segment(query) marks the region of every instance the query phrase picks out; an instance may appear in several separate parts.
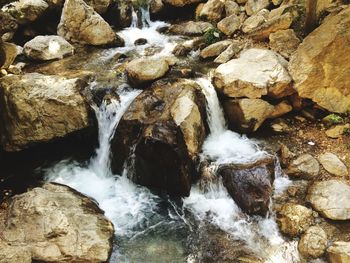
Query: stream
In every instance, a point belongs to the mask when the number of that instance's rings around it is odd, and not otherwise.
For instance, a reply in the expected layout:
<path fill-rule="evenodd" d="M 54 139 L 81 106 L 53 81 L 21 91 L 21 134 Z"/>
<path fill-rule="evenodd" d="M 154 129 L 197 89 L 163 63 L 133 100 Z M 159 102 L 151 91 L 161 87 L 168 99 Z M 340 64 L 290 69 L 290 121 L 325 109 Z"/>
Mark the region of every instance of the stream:
<path fill-rule="evenodd" d="M 67 185 L 95 199 L 108 218 L 114 223 L 115 229 L 114 249 L 110 261 L 123 263 L 132 262 L 156 263 L 171 262 L 216 262 L 210 260 L 213 247 L 212 239 L 216 237 L 230 241 L 224 248 L 219 241 L 215 243 L 222 250 L 226 249 L 235 250 L 239 253 L 256 255 L 262 262 L 281 263 L 299 262 L 299 258 L 296 241 L 285 240 L 280 234 L 272 211 L 265 217 L 247 215 L 237 206 L 220 181 L 211 184 L 205 191 L 194 184 L 189 197 L 177 200 L 166 197 L 159 197 L 146 188 L 137 185 L 128 179 L 128 174 L 132 172 L 133 167 L 125 166 L 123 174 L 119 175 L 111 173 L 110 160 L 110 141 L 120 120 L 130 104 L 142 92 L 124 85 L 117 90 L 120 100 L 103 101 L 100 106 L 94 106 L 99 128 L 99 147 L 88 162 L 80 163 L 70 160 L 63 160 L 44 171 L 46 180 Z M 233 163 L 241 164 L 250 163 L 265 157 L 269 154 L 260 149 L 258 142 L 228 130 L 216 92 L 210 81 L 210 74 L 196 80 L 201 87 L 207 101 L 207 115 L 210 133 L 203 146 L 202 157 L 210 159 L 214 164 Z M 143 56 L 148 48 L 157 48 L 158 52 L 155 56 L 170 56 L 177 42 L 181 41 L 180 37 L 161 34 L 156 29 L 168 25 L 162 21 L 151 22 L 147 10 L 142 10 L 142 28 L 137 28 L 137 17 L 134 13 L 134 20 L 131 27 L 118 33 L 125 39 L 126 47 L 109 49 L 101 59 L 107 59 L 117 53 L 135 52 L 139 56 Z M 273 194 L 277 195 L 284 191 L 290 182 L 282 173 L 277 161 Z M 142 46 L 135 46 L 134 41 L 139 38 L 146 38 L 148 43 Z"/>

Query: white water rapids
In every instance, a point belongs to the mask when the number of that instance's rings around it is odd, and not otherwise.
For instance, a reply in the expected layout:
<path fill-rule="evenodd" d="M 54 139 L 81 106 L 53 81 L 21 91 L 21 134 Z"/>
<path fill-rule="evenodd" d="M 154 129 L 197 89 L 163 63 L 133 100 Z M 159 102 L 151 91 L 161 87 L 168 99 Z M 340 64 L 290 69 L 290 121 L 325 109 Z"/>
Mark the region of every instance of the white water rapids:
<path fill-rule="evenodd" d="M 86 163 L 81 163 L 65 160 L 45 171 L 47 180 L 65 184 L 95 199 L 108 218 L 114 223 L 116 236 L 115 247 L 110 262 L 144 262 L 148 263 L 179 262 L 197 262 L 197 251 L 188 248 L 189 237 L 196 237 L 196 229 L 201 229 L 206 224 L 210 224 L 226 232 L 235 240 L 243 240 L 251 250 L 262 256 L 267 263 L 290 263 L 299 262 L 296 242 L 286 242 L 280 235 L 273 214 L 266 218 L 256 217 L 249 217 L 243 213 L 228 194 L 222 183 L 211 185 L 208 191 L 204 192 L 197 186 L 193 186 L 189 197 L 177 202 L 163 199 L 151 193 L 148 189 L 134 184 L 127 177 L 128 167 L 122 176 L 112 174 L 110 166 L 110 141 L 120 120 L 130 104 L 141 91 L 125 90 L 119 91 L 120 101 L 113 100 L 109 103 L 103 102 L 101 106 L 95 108 L 99 129 L 99 147 L 93 157 Z M 203 91 L 208 103 L 207 108 L 208 120 L 211 133 L 205 141 L 202 154 L 217 163 L 248 163 L 264 157 L 267 153 L 259 149 L 258 144 L 244 136 L 227 130 L 224 116 L 215 90 L 209 79 L 202 78 L 197 80 Z M 170 54 L 172 49 L 175 45 L 174 39 L 157 32 L 157 28 L 165 24 L 162 22 L 152 22 L 147 13 L 142 17 L 146 22 L 147 26 L 141 29 L 137 28 L 135 21 L 132 26 L 119 33 L 126 41 L 126 47 L 117 51 L 128 51 L 134 49 L 139 55 L 143 55 L 146 47 L 154 45 L 163 47 L 158 55 Z M 276 169 L 275 194 L 282 192 L 288 184 L 288 180 Z M 149 41 L 146 46 L 134 47 L 134 41 L 139 38 L 145 38 Z"/>

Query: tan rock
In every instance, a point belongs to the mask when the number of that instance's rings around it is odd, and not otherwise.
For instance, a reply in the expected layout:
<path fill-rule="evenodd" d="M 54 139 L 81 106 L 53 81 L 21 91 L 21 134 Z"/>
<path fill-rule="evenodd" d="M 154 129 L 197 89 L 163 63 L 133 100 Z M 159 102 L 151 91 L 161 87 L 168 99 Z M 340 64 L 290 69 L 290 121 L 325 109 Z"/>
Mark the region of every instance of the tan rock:
<path fill-rule="evenodd" d="M 219 55 L 225 50 L 228 49 L 226 48 L 232 44 L 232 41 L 230 40 L 224 40 L 215 43 L 207 47 L 201 51 L 200 55 L 202 58 L 206 58 L 215 57 Z"/>
<path fill-rule="evenodd" d="M 283 97 L 295 91 L 291 87 L 291 79 L 286 69 L 287 63 L 284 59 L 273 51 L 253 48 L 243 51 L 238 59 L 234 59 L 226 63 L 221 65 L 215 70 L 213 80 L 214 84 L 218 91 L 229 97 L 238 97 L 259 98 L 263 95 L 269 95 L 276 98 Z"/>
<path fill-rule="evenodd" d="M 242 42 L 238 41 L 233 41 L 226 49 L 226 50 L 221 53 L 214 61 L 216 63 L 222 64 L 227 62 L 233 58 L 233 57 L 238 55 L 241 50 L 243 49 L 244 45 Z"/>
<path fill-rule="evenodd" d="M 194 36 L 198 35 L 202 35 L 208 30 L 214 26 L 211 23 L 207 22 L 199 21 L 193 22 L 195 21 L 187 21 L 189 22 L 185 22 L 177 24 L 171 25 L 168 31 L 173 34 L 180 35 Z"/>
<path fill-rule="evenodd" d="M 349 76 L 350 72 L 350 60 L 348 55 L 350 52 L 350 47 L 348 44 L 350 37 L 350 31 L 348 29 L 350 25 L 350 7 L 348 7 L 341 12 L 327 19 L 315 30 L 305 38 L 302 44 L 301 44 L 291 60 L 289 67 L 290 72 L 295 82 L 295 87 L 301 97 L 311 99 L 322 107 L 332 112 L 344 113 L 350 109 L 350 80 Z"/>
<path fill-rule="evenodd" d="M 335 154 L 327 152 L 319 156 L 319 160 L 323 167 L 330 173 L 337 176 L 342 177 L 346 177 L 348 174 L 348 170 L 344 163 L 338 158 Z"/>
<path fill-rule="evenodd" d="M 267 9 L 263 9 L 246 19 L 242 25 L 242 30 L 244 33 L 248 33 L 254 30 L 267 21 L 269 15 L 269 11 Z"/>
<path fill-rule="evenodd" d="M 331 263 L 349 263 L 350 261 L 350 242 L 346 242 L 338 241 L 336 242 L 335 242 L 327 249 L 329 261 Z"/>
<path fill-rule="evenodd" d="M 200 13 L 199 16 L 202 20 L 206 20 L 212 22 L 217 22 L 221 20 L 223 18 L 225 9 L 225 1 L 219 0 L 210 0 L 206 2 L 202 8 Z"/>
<path fill-rule="evenodd" d="M 350 220 L 350 186 L 343 181 L 335 180 L 324 181 L 316 182 L 309 188 L 307 196 L 307 200 L 310 202 L 314 209 L 320 213 L 327 218 L 334 220 Z"/>
<path fill-rule="evenodd" d="M 347 125 L 337 125 L 334 127 L 329 129 L 325 132 L 328 137 L 335 139 L 341 137 L 344 133 L 345 131 L 350 130 L 350 124 L 345 124 Z"/>
<path fill-rule="evenodd" d="M 327 246 L 327 235 L 326 233 L 321 227 L 317 226 L 311 226 L 305 233 L 301 238 L 298 245 L 299 252 L 304 256 L 308 258 L 317 258 L 322 257 L 326 250 Z"/>
<path fill-rule="evenodd" d="M 227 17 L 221 20 L 217 25 L 218 29 L 225 34 L 225 35 L 230 36 L 238 30 L 240 29 L 242 21 L 241 17 L 238 16 L 234 14 L 232 15 Z"/>
<path fill-rule="evenodd" d="M 6 69 L 10 67 L 15 60 L 19 53 L 18 47 L 14 44 L 13 43 L 3 42 L 0 39 L 0 68 L 2 68 Z"/>
<path fill-rule="evenodd" d="M 228 99 L 224 101 L 223 105 L 227 118 L 228 116 L 229 125 L 240 131 L 247 132 L 253 132 L 257 130 L 268 117 L 272 114 L 274 110 L 274 106 L 263 100 L 259 99 L 246 99 L 230 100 Z"/>
<path fill-rule="evenodd" d="M 23 75 L 11 75 L 1 78 L 0 83 L 1 92 L 2 110 L 0 117 L 3 124 L 2 129 L 2 144 L 6 151 L 17 151 L 26 148 L 35 143 L 46 142 L 58 138 L 66 136 L 67 134 L 81 130 L 90 126 L 90 110 L 80 92 L 85 83 L 80 80 L 75 78 L 69 79 L 57 76 L 49 76 L 36 73 L 30 73 Z"/>
<path fill-rule="evenodd" d="M 45 184 L 44 186 L 35 188 L 23 194 L 13 197 L 9 206 L 4 212 L 4 216 L 0 217 L 0 230 L 2 234 L 0 241 L 0 262 L 30 262 L 34 261 L 49 262 L 66 262 L 68 258 L 70 262 L 84 262 L 88 263 L 99 262 L 107 262 L 112 248 L 112 239 L 114 230 L 113 225 L 103 214 L 103 213 L 93 201 L 66 186 L 54 184 Z"/>
<path fill-rule="evenodd" d="M 233 0 L 229 0 L 225 1 L 225 11 L 226 17 L 230 16 L 236 14 L 234 15 L 239 15 L 240 11 L 240 8 L 238 4 Z"/>
<path fill-rule="evenodd" d="M 115 33 L 109 25 L 93 8 L 89 6 L 82 0 L 66 0 L 64 6 L 62 13 L 61 20 L 57 30 L 58 34 L 64 38 L 69 41 L 76 42 L 83 44 L 96 45 L 96 46 L 103 45 L 115 45 L 120 46 L 124 45 L 124 41 Z"/>
<path fill-rule="evenodd" d="M 46 1 L 42 0 L 20 0 L 9 4 L 2 8 L 3 11 L 12 15 L 16 20 L 19 24 L 27 24 L 31 23 L 35 21 L 43 15 L 49 7 L 49 5 Z"/>
<path fill-rule="evenodd" d="M 320 168 L 318 162 L 312 155 L 308 154 L 303 154 L 293 161 L 292 162 L 287 171 L 288 175 L 290 175 L 296 177 L 304 177 L 308 179 L 312 179 L 316 177 L 319 173 Z"/>
<path fill-rule="evenodd" d="M 304 206 L 296 204 L 288 203 L 283 205 L 281 211 L 279 211 L 277 221 L 282 232 L 292 237 L 298 236 L 304 232 L 312 225 L 314 220 L 312 210 Z"/>
<path fill-rule="evenodd" d="M 291 105 L 286 101 L 283 101 L 278 104 L 274 106 L 274 111 L 270 114 L 269 118 L 277 118 L 282 116 L 286 114 L 287 113 L 291 112 L 293 109 Z"/>
<path fill-rule="evenodd" d="M 112 2 L 111 0 L 84 0 L 87 4 L 93 8 L 97 13 L 101 14 L 105 13 L 108 9 Z"/>
<path fill-rule="evenodd" d="M 263 9 L 267 8 L 268 7 L 270 3 L 269 0 L 248 0 L 246 3 L 245 7 L 247 15 L 250 16 L 258 12 Z"/>
<path fill-rule="evenodd" d="M 295 52 L 298 47 L 300 43 L 299 39 L 295 34 L 293 29 L 288 29 L 284 30 L 281 30 L 274 33 L 270 34 L 269 39 L 270 46 L 273 50 L 277 52 L 286 58 L 288 58 Z"/>
<path fill-rule="evenodd" d="M 128 77 L 132 84 L 136 86 L 150 82 L 162 77 L 168 72 L 169 68 L 169 64 L 167 60 L 163 58 L 151 58 L 144 57 L 135 59 L 128 63 L 126 67 L 126 70 Z"/>

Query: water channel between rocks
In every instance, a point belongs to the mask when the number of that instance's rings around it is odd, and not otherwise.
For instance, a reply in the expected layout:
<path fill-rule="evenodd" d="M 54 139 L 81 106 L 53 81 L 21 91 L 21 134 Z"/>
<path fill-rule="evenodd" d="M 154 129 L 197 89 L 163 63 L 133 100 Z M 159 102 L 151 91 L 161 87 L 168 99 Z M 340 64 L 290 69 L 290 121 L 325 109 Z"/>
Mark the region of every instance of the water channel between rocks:
<path fill-rule="evenodd" d="M 133 166 L 126 166 L 122 175 L 113 175 L 110 165 L 110 142 L 119 121 L 128 107 L 141 91 L 124 87 L 117 90 L 120 101 L 114 100 L 109 102 L 103 101 L 99 107 L 94 106 L 99 127 L 99 146 L 94 156 L 86 163 L 79 163 L 68 160 L 64 160 L 52 167 L 45 170 L 47 180 L 65 184 L 95 199 L 115 226 L 115 243 L 110 262 L 143 262 L 147 263 L 168 262 L 214 262 L 206 260 L 212 256 L 210 251 L 216 245 L 222 250 L 235 250 L 239 253 L 254 254 L 264 262 L 283 263 L 298 262 L 297 242 L 284 240 L 279 233 L 272 210 L 266 217 L 249 216 L 242 212 L 229 195 L 221 181 L 213 182 L 204 190 L 198 185 L 193 185 L 189 197 L 179 200 L 158 197 L 146 188 L 135 184 L 128 179 L 128 174 L 132 172 Z M 202 150 L 202 156 L 211 160 L 214 165 L 226 163 L 244 164 L 253 162 L 265 157 L 269 154 L 259 149 L 258 143 L 227 129 L 224 116 L 215 90 L 208 76 L 196 80 L 207 100 L 207 111 L 210 134 L 205 141 Z M 156 29 L 167 24 L 163 22 L 151 22 L 148 13 L 145 9 L 142 16 L 143 28 L 139 29 L 135 20 L 131 27 L 119 32 L 126 42 L 126 47 L 111 49 L 100 58 L 106 60 L 117 52 L 134 52 L 142 57 L 148 47 L 156 46 L 160 50 L 155 56 L 170 56 L 178 37 L 162 35 Z M 277 162 L 275 173 L 274 194 L 278 194 L 285 189 L 289 181 L 280 171 Z M 134 41 L 139 38 L 145 38 L 149 42 L 143 46 L 134 46 Z"/>

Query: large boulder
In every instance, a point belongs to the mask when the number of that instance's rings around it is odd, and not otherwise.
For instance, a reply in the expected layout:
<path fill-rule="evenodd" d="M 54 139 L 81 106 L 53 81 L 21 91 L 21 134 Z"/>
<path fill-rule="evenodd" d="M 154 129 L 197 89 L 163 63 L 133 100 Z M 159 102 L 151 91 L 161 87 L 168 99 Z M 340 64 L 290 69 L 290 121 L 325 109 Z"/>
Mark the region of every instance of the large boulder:
<path fill-rule="evenodd" d="M 59 36 L 38 36 L 28 42 L 24 46 L 24 54 L 29 58 L 36 60 L 43 60 L 43 61 L 55 59 L 60 59 L 68 55 L 72 55 L 74 51 L 74 47 L 68 42 L 63 38 Z"/>
<path fill-rule="evenodd" d="M 290 203 L 285 203 L 282 207 L 278 214 L 277 222 L 278 222 L 280 229 L 283 233 L 292 237 L 298 236 L 304 232 L 313 224 L 314 220 L 313 214 L 312 210 L 304 206 L 296 204 Z"/>
<path fill-rule="evenodd" d="M 62 13 L 61 20 L 57 31 L 59 35 L 70 41 L 79 43 L 99 46 L 100 45 L 113 45 L 120 46 L 124 45 L 124 41 L 114 32 L 110 26 L 93 8 L 88 5 L 82 0 L 66 0 L 64 6 Z"/>
<path fill-rule="evenodd" d="M 322 107 L 333 112 L 346 113 L 350 108 L 350 58 L 349 60 L 350 47 L 348 44 L 350 40 L 350 32 L 348 29 L 350 26 L 350 7 L 348 7 L 341 12 L 326 19 L 319 27 L 306 37 L 292 58 L 289 67 L 290 73 L 295 83 L 295 87 L 301 97 L 308 98 L 312 100 Z"/>
<path fill-rule="evenodd" d="M 31 23 L 35 21 L 42 16 L 43 16 L 49 7 L 49 4 L 44 0 L 20 0 L 9 4 L 2 8 L 2 10 L 14 17 L 19 24 L 27 24 Z"/>
<path fill-rule="evenodd" d="M 236 98 L 238 97 L 259 98 L 264 95 L 268 95 L 275 98 L 280 98 L 294 93 L 291 83 L 291 79 L 286 68 L 287 66 L 287 61 L 275 52 L 269 50 L 252 48 L 241 52 L 240 57 L 221 65 L 214 71 L 213 82 L 218 91 L 228 97 Z"/>
<path fill-rule="evenodd" d="M 188 196 L 191 184 L 195 176 L 195 162 L 206 135 L 205 120 L 205 99 L 198 84 L 193 81 L 180 79 L 173 82 L 162 80 L 156 82 L 137 97 L 126 112 L 118 125 L 112 144 L 112 152 L 116 153 L 112 160 L 112 168 L 114 172 L 121 172 L 124 164 L 129 156 L 133 156 L 133 161 L 135 168 L 135 174 L 132 178 L 135 182 L 148 187 L 165 191 L 173 195 Z"/>
<path fill-rule="evenodd" d="M 240 167 L 233 165 L 223 165 L 218 169 L 218 173 L 222 176 L 224 185 L 227 188 L 228 192 L 238 205 L 245 211 L 250 214 L 254 214 L 265 215 L 269 209 L 269 203 L 272 192 L 273 174 L 274 169 L 270 159 L 258 163 Z"/>
<path fill-rule="evenodd" d="M 327 249 L 329 261 L 331 263 L 349 263 L 350 261 L 350 242 L 336 241 L 338 242 L 335 242 Z"/>
<path fill-rule="evenodd" d="M 167 73 L 169 69 L 169 65 L 168 61 L 164 58 L 151 58 L 144 57 L 138 58 L 133 60 L 127 64 L 126 68 L 126 72 L 129 80 L 132 84 L 132 85 L 136 86 L 148 83 L 162 77 Z"/>
<path fill-rule="evenodd" d="M 350 186 L 343 181 L 335 180 L 329 180 L 325 181 L 315 182 L 308 190 L 307 199 L 311 204 L 315 210 L 322 214 L 324 217 L 335 220 L 350 220 Z"/>
<path fill-rule="evenodd" d="M 85 86 L 85 82 L 75 78 L 71 79 L 57 76 L 49 76 L 36 73 L 30 73 L 23 75 L 12 75 L 6 76 L 0 79 L 0 99 L 2 107 L 1 118 L 1 137 L 2 144 L 6 151 L 17 151 L 28 147 L 32 144 L 42 142 L 46 142 L 89 127 L 91 118 L 89 107 L 80 93 L 80 89 Z"/>
<path fill-rule="evenodd" d="M 15 196 L 11 199 L 7 208 L 0 212 L 0 232 L 2 233 L 0 239 L 0 263 L 17 262 L 84 262 L 88 263 L 107 262 L 112 249 L 112 241 L 114 229 L 112 224 L 103 214 L 94 201 L 66 186 L 48 183 L 40 187 L 35 188 L 23 194 Z"/>

